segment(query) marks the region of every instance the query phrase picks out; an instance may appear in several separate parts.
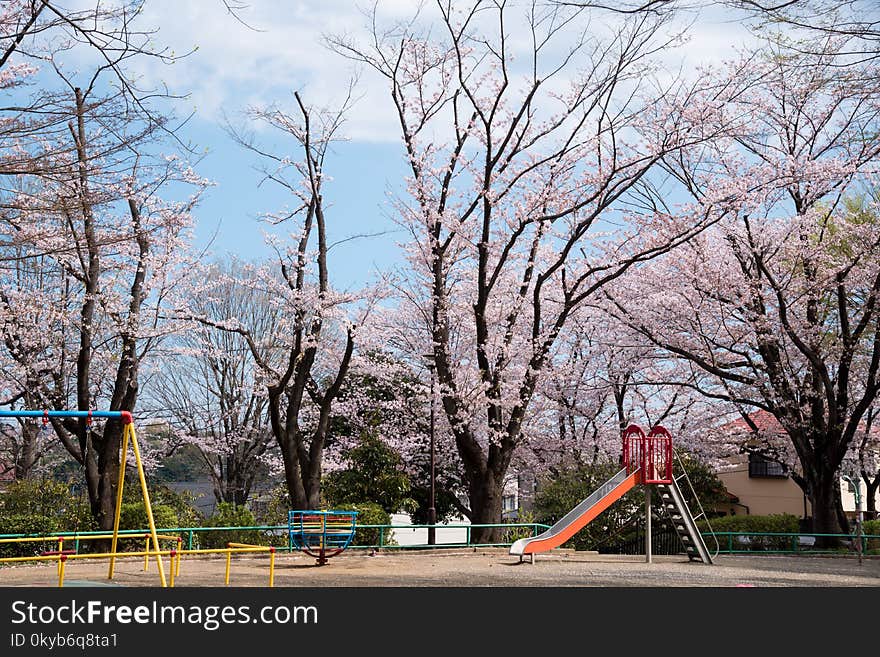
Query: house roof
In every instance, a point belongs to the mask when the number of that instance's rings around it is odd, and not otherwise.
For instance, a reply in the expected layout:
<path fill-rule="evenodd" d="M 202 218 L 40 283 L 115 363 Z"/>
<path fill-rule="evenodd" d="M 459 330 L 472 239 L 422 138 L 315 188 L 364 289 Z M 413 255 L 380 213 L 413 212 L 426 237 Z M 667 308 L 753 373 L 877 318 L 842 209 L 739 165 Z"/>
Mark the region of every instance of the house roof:
<path fill-rule="evenodd" d="M 763 432 L 779 434 L 785 434 L 785 430 L 774 415 L 762 409 L 749 414 L 749 417 L 757 428 L 759 432 Z M 739 418 L 722 426 L 722 430 L 741 432 L 753 432 L 751 427 L 744 418 Z"/>
<path fill-rule="evenodd" d="M 749 417 L 756 426 L 759 433 L 781 436 L 785 436 L 787 433 L 776 417 L 771 413 L 762 409 L 760 409 L 748 414 Z M 721 430 L 736 433 L 754 433 L 749 424 L 741 417 L 722 426 Z M 874 423 L 871 429 L 871 435 L 880 435 L 880 423 Z M 864 431 L 866 424 L 864 418 L 860 423 L 859 428 Z"/>

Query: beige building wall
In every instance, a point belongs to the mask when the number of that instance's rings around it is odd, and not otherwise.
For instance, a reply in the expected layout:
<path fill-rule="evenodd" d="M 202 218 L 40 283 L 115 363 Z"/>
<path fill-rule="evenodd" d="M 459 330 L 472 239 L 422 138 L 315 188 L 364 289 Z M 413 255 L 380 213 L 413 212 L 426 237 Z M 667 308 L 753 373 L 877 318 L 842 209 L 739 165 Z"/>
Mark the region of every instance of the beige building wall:
<path fill-rule="evenodd" d="M 846 514 L 854 519 L 856 510 L 854 490 L 848 481 L 841 479 L 841 497 L 843 508 Z M 864 512 L 867 508 L 866 491 L 866 487 L 864 481 L 860 481 L 861 510 Z M 875 493 L 875 508 L 880 509 L 880 489 Z"/>
<path fill-rule="evenodd" d="M 739 499 L 739 503 L 724 509 L 737 515 L 764 515 L 788 513 L 800 518 L 811 514 L 811 508 L 802 491 L 790 478 L 762 477 L 749 477 L 749 463 L 743 463 L 718 474 L 719 479 L 723 482 L 728 491 Z"/>

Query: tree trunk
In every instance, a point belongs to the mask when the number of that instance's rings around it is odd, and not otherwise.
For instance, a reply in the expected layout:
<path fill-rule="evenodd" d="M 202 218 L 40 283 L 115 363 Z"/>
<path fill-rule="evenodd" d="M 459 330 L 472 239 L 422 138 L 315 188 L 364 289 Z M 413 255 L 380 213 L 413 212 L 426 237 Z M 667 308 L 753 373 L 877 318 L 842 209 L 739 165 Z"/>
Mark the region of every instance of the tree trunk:
<path fill-rule="evenodd" d="M 297 452 L 294 439 L 288 438 L 286 442 L 286 446 L 279 441 L 284 466 L 285 476 L 291 508 L 295 510 L 320 510 L 320 482 L 313 476 L 310 464 L 302 462 Z"/>
<path fill-rule="evenodd" d="M 308 482 L 311 478 L 306 475 L 292 477 L 288 474 L 288 468 L 285 462 L 286 481 L 289 497 L 291 501 L 291 508 L 295 510 L 320 510 L 320 487 L 312 484 L 304 485 L 303 480 Z M 294 463 L 291 468 L 299 471 L 300 467 L 298 463 Z"/>
<path fill-rule="evenodd" d="M 249 498 L 250 492 L 254 477 L 254 473 L 249 468 L 247 464 L 229 456 L 224 460 L 221 456 L 218 460 L 219 475 L 215 472 L 212 476 L 213 491 L 217 503 L 229 503 L 235 506 L 244 506 Z"/>
<path fill-rule="evenodd" d="M 880 476 L 871 481 L 866 482 L 865 504 L 866 519 L 877 519 L 876 496 L 877 492 L 880 487 Z"/>
<path fill-rule="evenodd" d="M 472 525 L 491 524 L 500 524 L 502 517 L 503 485 L 503 477 L 497 478 L 492 469 L 487 469 L 482 476 L 471 483 L 469 497 L 471 512 L 471 521 Z M 502 527 L 472 527 L 471 532 L 471 543 L 478 544 L 497 543 L 501 541 Z"/>
<path fill-rule="evenodd" d="M 97 453 L 97 470 L 90 478 L 94 477 L 87 487 L 89 491 L 91 510 L 100 530 L 112 531 L 114 522 L 117 487 L 119 475 L 119 465 L 123 426 L 120 420 L 108 420 L 100 440 L 93 439 L 93 448 Z M 140 492 L 140 481 L 127 480 L 126 487 L 134 486 Z M 89 468 L 86 475 L 90 474 Z"/>
<path fill-rule="evenodd" d="M 37 445 L 40 429 L 37 424 L 30 422 L 25 422 L 21 424 L 21 449 L 14 463 L 14 477 L 17 481 L 29 478 L 38 459 L 37 449 Z"/>
<path fill-rule="evenodd" d="M 810 491 L 809 496 L 812 505 L 813 521 L 813 532 L 817 534 L 837 534 L 846 533 L 841 525 L 838 509 L 840 505 L 839 486 L 836 470 L 832 471 L 823 463 L 817 463 L 813 472 L 808 474 L 809 487 Z M 828 548 L 835 548 L 840 546 L 840 539 L 832 536 L 818 536 L 816 543 L 817 547 Z"/>
<path fill-rule="evenodd" d="M 285 482 L 287 486 L 289 499 L 292 509 L 297 510 L 308 509 L 308 505 L 305 492 L 300 473 L 298 459 L 294 450 L 290 449 L 289 444 L 293 441 L 289 438 L 285 441 L 279 440 L 279 445 L 284 467 L 285 478 Z"/>

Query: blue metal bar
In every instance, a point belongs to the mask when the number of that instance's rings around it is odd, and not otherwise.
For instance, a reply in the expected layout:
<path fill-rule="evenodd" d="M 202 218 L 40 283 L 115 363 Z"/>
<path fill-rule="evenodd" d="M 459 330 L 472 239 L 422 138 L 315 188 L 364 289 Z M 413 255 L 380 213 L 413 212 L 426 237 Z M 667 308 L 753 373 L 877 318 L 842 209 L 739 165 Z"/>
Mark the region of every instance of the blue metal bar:
<path fill-rule="evenodd" d="M 11 418 L 38 418 L 49 417 L 72 418 L 122 418 L 123 414 L 130 415 L 127 411 L 69 411 L 39 410 L 4 411 L 0 409 L 0 418 L 8 417 Z"/>

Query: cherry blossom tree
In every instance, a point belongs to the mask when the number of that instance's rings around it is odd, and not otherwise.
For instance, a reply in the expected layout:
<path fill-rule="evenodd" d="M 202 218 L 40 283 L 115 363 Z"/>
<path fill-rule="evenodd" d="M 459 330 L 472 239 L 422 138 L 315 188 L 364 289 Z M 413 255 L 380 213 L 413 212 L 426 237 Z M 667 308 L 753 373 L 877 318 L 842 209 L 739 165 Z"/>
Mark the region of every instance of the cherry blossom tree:
<path fill-rule="evenodd" d="M 663 17 L 637 15 L 624 22 L 606 39 L 591 37 L 582 27 L 583 11 L 533 3 L 459 2 L 439 1 L 410 22 L 385 28 L 373 20 L 371 42 L 359 43 L 342 36 L 331 39 L 334 49 L 376 71 L 387 85 L 398 119 L 410 170 L 407 194 L 400 197 L 396 211 L 411 238 L 407 249 L 412 270 L 406 302 L 423 322 L 421 350 L 433 352 L 444 412 L 463 465 L 469 500 L 468 516 L 474 524 L 498 523 L 501 516 L 501 493 L 508 467 L 523 439 L 538 384 L 550 365 L 558 336 L 576 309 L 632 266 L 666 252 L 717 219 L 714 213 L 673 215 L 663 212 L 636 220 L 622 206 L 622 199 L 637 189 L 663 157 L 709 138 L 721 117 L 717 111 L 736 84 L 666 83 L 652 86 L 651 55 L 673 43 L 662 38 Z M 491 541 L 498 530 L 474 527 L 475 541 Z"/>
<path fill-rule="evenodd" d="M 169 117 L 142 91 L 123 81 L 131 58 L 148 52 L 137 45 L 139 32 L 131 25 L 132 17 L 122 9 L 81 15 L 82 31 L 72 25 L 70 15 L 55 13 L 61 37 L 44 42 L 11 36 L 15 54 L 48 69 L 30 103 L 3 110 L 3 120 L 14 129 L 4 135 L 4 158 L 0 170 L 3 234 L 0 274 L 3 280 L 0 316 L 4 348 L 2 398 L 37 408 L 134 410 L 139 391 L 139 366 L 172 328 L 162 313 L 189 267 L 184 258 L 190 237 L 191 211 L 205 184 L 178 155 L 162 155 L 179 149 L 179 143 L 167 140 L 173 131 Z M 112 524 L 122 430 L 120 422 L 94 423 L 53 418 L 52 426 L 63 447 L 82 465 L 93 514 L 102 529 Z M 83 46 L 97 53 L 100 63 L 72 71 L 65 58 Z M 116 42 L 98 36 L 113 34 Z"/>
<path fill-rule="evenodd" d="M 148 393 L 151 417 L 164 417 L 169 421 L 173 437 L 165 450 L 170 453 L 183 445 L 192 445 L 197 449 L 210 476 L 216 501 L 242 505 L 247 502 L 256 478 L 261 474 L 275 469 L 277 458 L 273 436 L 268 426 L 266 389 L 259 380 L 259 370 L 244 338 L 238 333 L 213 329 L 202 323 L 194 323 L 169 340 L 165 348 L 166 356 L 149 382 Z M 216 322 L 236 316 L 258 336 L 275 335 L 280 310 L 256 285 L 246 285 L 241 264 L 234 260 L 227 264 L 217 263 L 207 269 L 207 280 L 222 278 L 211 297 L 199 296 L 188 301 L 200 316 Z M 268 344 L 260 353 L 264 361 L 271 358 Z"/>
<path fill-rule="evenodd" d="M 880 55 L 880 24 L 876 12 L 876 4 L 869 0 L 810 0 L 795 2 L 788 0 L 725 0 L 724 4 L 741 11 L 747 16 L 756 20 L 759 27 L 788 28 L 799 40 L 793 43 L 799 50 L 810 51 L 827 38 L 846 38 L 849 45 L 838 54 L 849 61 L 875 59 Z"/>
<path fill-rule="evenodd" d="M 301 160 L 286 153 L 278 154 L 239 131 L 231 132 L 241 145 L 261 156 L 264 178 L 288 191 L 296 203 L 290 208 L 268 215 L 265 220 L 278 227 L 297 223 L 287 241 L 270 234 L 267 238 L 276 255 L 273 260 L 252 267 L 245 274 L 279 312 L 274 334 L 267 335 L 238 316 L 215 320 L 202 313 L 187 311 L 198 321 L 217 330 L 235 332 L 243 338 L 259 371 L 258 380 L 265 389 L 271 431 L 279 447 L 290 503 L 294 509 L 320 509 L 320 488 L 325 448 L 334 408 L 355 352 L 355 333 L 363 325 L 380 294 L 368 291 L 340 292 L 331 287 L 324 194 L 326 154 L 341 127 L 350 98 L 335 112 L 308 107 L 297 91 L 295 114 L 278 107 L 250 109 L 249 117 L 291 140 Z M 207 288 L 202 292 L 210 297 L 218 291 Z"/>
<path fill-rule="evenodd" d="M 672 433 L 675 447 L 695 456 L 707 464 L 720 465 L 733 448 L 721 449 L 712 430 L 722 421 L 729 418 L 731 409 L 709 401 L 689 387 L 676 384 L 683 379 L 679 367 L 660 350 L 622 323 L 610 327 L 607 316 L 592 307 L 580 311 L 562 333 L 554 355 L 552 375 L 545 378 L 538 389 L 532 414 L 534 418 L 517 461 L 525 468 L 537 471 L 548 469 L 552 472 L 567 464 L 580 469 L 610 462 L 619 463 L 622 453 L 621 432 L 632 423 L 646 428 L 662 425 Z"/>
<path fill-rule="evenodd" d="M 876 309 L 880 280 L 877 252 L 880 225 L 843 202 L 875 174 L 880 145 L 874 137 L 880 125 L 880 105 L 874 62 L 841 67 L 836 55 L 847 43 L 836 43 L 823 56 L 772 49 L 754 65 L 755 85 L 728 108 L 742 119 L 729 139 L 716 141 L 714 159 L 666 161 L 700 204 L 709 189 L 728 188 L 736 206 L 722 223 L 676 252 L 637 272 L 615 296 L 615 314 L 690 368 L 692 385 L 711 398 L 735 404 L 754 433 L 758 431 L 749 414 L 760 408 L 778 421 L 790 444 L 775 457 L 794 471 L 813 507 L 814 532 L 836 534 L 847 526 L 839 502 L 839 469 L 877 395 L 880 360 L 880 329 Z"/>

